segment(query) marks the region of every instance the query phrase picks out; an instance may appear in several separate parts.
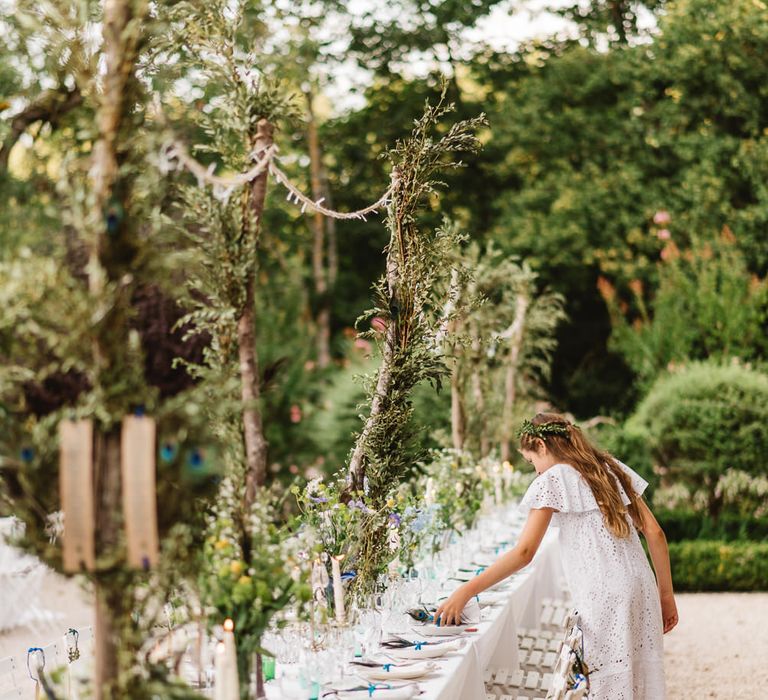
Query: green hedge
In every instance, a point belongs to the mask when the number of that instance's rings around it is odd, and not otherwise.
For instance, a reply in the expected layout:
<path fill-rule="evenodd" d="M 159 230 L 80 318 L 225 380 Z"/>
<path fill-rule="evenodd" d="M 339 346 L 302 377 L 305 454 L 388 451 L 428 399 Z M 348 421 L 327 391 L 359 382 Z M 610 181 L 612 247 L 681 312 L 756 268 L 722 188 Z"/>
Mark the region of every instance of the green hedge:
<path fill-rule="evenodd" d="M 673 581 L 676 591 L 768 591 L 768 543 L 711 541 L 684 541 L 670 543 L 669 547 Z"/>
<path fill-rule="evenodd" d="M 654 513 L 656 518 L 663 529 L 668 541 L 675 542 L 687 540 L 764 541 L 768 542 L 768 517 L 760 518 L 750 518 L 734 513 L 721 513 L 717 520 L 704 513 L 700 513 L 684 510 L 659 510 Z"/>

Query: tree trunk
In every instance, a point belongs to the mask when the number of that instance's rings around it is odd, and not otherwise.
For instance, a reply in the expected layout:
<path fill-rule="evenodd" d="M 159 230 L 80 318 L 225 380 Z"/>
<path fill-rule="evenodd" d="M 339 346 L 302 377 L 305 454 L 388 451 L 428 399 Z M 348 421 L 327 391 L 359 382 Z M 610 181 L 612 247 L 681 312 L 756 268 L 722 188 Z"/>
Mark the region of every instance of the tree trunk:
<path fill-rule="evenodd" d="M 106 433 L 96 432 L 94 438 L 95 541 L 97 558 L 112 555 L 119 542 L 121 528 L 119 518 L 121 504 L 120 431 L 118 427 Z M 106 578 L 110 575 L 97 573 L 94 578 L 95 605 L 95 682 L 94 695 L 98 700 L 107 694 L 106 688 L 115 681 L 119 672 L 118 654 L 120 639 L 120 631 L 116 623 L 122 617 L 124 590 L 114 591 L 114 584 Z"/>
<path fill-rule="evenodd" d="M 483 384 L 481 372 L 482 362 L 481 354 L 483 350 L 476 323 L 470 319 L 471 346 L 472 356 L 471 387 L 474 404 L 474 412 L 477 425 L 477 430 L 480 458 L 487 457 L 490 451 L 490 441 L 488 436 L 487 423 L 485 416 L 485 396 L 483 390 Z M 475 291 L 473 287 L 470 292 L 474 297 Z"/>
<path fill-rule="evenodd" d="M 461 371 L 458 357 L 454 361 L 453 370 L 451 374 L 451 423 L 452 441 L 454 449 L 461 451 L 464 447 L 465 435 L 465 413 L 462 394 L 461 379 L 460 375 Z"/>
<path fill-rule="evenodd" d="M 329 300 L 332 299 L 335 288 L 338 275 L 338 249 L 335 218 L 325 216 L 324 220 L 326 227 L 327 239 L 327 276 Z M 333 210 L 333 200 L 326 169 L 320 161 L 320 169 L 323 193 L 327 207 Z"/>
<path fill-rule="evenodd" d="M 263 669 L 263 659 L 261 653 L 256 653 L 256 698 L 259 700 L 266 697 Z"/>
<path fill-rule="evenodd" d="M 241 396 L 243 404 L 243 426 L 247 468 L 244 498 L 246 511 L 254 501 L 258 487 L 265 485 L 267 470 L 267 443 L 264 435 L 262 417 L 258 402 L 260 395 L 260 384 L 258 354 L 256 349 L 255 318 L 255 263 L 246 285 L 244 305 L 237 323 L 241 385 Z M 268 172 L 266 168 L 252 183 L 249 195 L 249 204 L 255 227 L 251 234 L 258 240 L 260 232 L 266 193 Z M 273 144 L 273 126 L 264 118 L 258 122 L 256 135 L 253 146 L 257 153 L 262 153 Z"/>
<path fill-rule="evenodd" d="M 354 447 L 349 466 L 350 488 L 360 490 L 364 488 L 365 472 L 365 456 L 368 437 L 376 423 L 389 393 L 392 376 L 392 365 L 398 340 L 396 319 L 390 318 L 387 325 L 381 363 L 371 404 L 371 410 L 362 430 L 358 436 Z M 386 275 L 390 297 L 394 295 L 397 285 L 399 266 L 395 246 L 390 241 L 386 264 Z"/>
<path fill-rule="evenodd" d="M 326 249 L 324 216 L 319 212 L 315 212 L 312 218 L 313 239 L 312 256 L 312 265 L 315 297 L 317 302 L 316 323 L 316 347 L 318 367 L 323 368 L 329 366 L 331 360 L 330 349 L 330 305 L 328 276 L 325 263 Z M 321 165 L 321 153 L 316 122 L 313 109 L 313 94 L 309 89 L 306 94 L 308 120 L 307 125 L 307 137 L 309 149 L 312 199 L 317 202 L 323 195 L 323 189 Z"/>
<path fill-rule="evenodd" d="M 126 0 L 105 0 L 103 12 L 103 51 L 105 63 L 100 100 L 96 117 L 98 139 L 94 147 L 91 171 L 94 199 L 91 221 L 95 229 L 95 243 L 91 248 L 88 275 L 89 288 L 96 308 L 104 305 L 105 281 L 122 281 L 132 267 L 135 249 L 132 237 L 136 228 L 124 215 L 129 207 L 130 185 L 118 182 L 122 130 L 126 130 L 130 112 L 128 92 L 135 79 L 135 61 L 147 7 L 146 2 Z M 94 437 L 94 469 L 96 545 L 96 558 L 114 558 L 120 542 L 121 512 L 120 424 L 106 429 L 97 427 Z M 116 586 L 111 572 L 96 572 L 95 577 L 96 614 L 95 637 L 95 675 L 94 698 L 101 700 L 119 676 L 120 621 L 130 603 L 130 593 Z M 128 308 L 131 292 L 130 284 L 123 284 L 97 326 L 93 345 L 94 369 L 100 383 L 110 384 L 118 370 L 125 365 L 128 345 Z M 111 397 L 109 408 L 114 417 L 121 415 L 129 400 L 125 397 L 129 391 L 136 402 L 134 386 L 128 385 L 120 395 Z"/>
<path fill-rule="evenodd" d="M 509 340 L 509 354 L 507 360 L 507 365 L 505 381 L 505 398 L 503 412 L 501 450 L 501 461 L 509 461 L 511 454 L 512 420 L 516 394 L 517 375 L 520 352 L 524 335 L 525 320 L 529 303 L 527 294 L 522 293 L 517 295 L 515 317 L 508 332 Z"/>

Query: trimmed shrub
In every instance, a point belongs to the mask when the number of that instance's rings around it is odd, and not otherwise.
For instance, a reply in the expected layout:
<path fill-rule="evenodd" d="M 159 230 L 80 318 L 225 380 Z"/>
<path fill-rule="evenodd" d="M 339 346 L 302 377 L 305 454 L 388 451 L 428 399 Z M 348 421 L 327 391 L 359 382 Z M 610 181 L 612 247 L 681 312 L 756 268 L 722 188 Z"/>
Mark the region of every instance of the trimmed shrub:
<path fill-rule="evenodd" d="M 753 474 L 768 474 L 768 460 L 764 457 L 768 452 L 768 374 L 737 364 L 721 365 L 710 361 L 691 364 L 658 379 L 627 424 L 625 430 L 646 439 L 655 463 L 666 469 L 672 481 L 679 480 L 691 486 L 692 490 L 704 489 L 707 493 L 708 508 L 711 515 L 718 515 L 723 497 L 715 492 L 718 479 L 729 467 Z"/>
<path fill-rule="evenodd" d="M 768 543 L 708 541 L 684 541 L 669 544 L 671 567 L 674 586 L 677 591 L 768 591 Z"/>
<path fill-rule="evenodd" d="M 594 430 L 594 438 L 598 445 L 634 470 L 650 484 L 644 494 L 646 501 L 650 502 L 660 478 L 653 472 L 653 462 L 647 436 L 641 432 L 629 430 L 624 426 L 615 426 L 608 424 L 603 424 Z"/>
<path fill-rule="evenodd" d="M 768 518 L 746 518 L 736 514 L 724 512 L 716 520 L 705 514 L 684 510 L 677 510 L 669 511 L 657 510 L 654 515 L 663 529 L 669 542 L 677 542 L 685 540 L 698 540 L 703 539 L 733 541 L 763 541 L 768 542 Z"/>

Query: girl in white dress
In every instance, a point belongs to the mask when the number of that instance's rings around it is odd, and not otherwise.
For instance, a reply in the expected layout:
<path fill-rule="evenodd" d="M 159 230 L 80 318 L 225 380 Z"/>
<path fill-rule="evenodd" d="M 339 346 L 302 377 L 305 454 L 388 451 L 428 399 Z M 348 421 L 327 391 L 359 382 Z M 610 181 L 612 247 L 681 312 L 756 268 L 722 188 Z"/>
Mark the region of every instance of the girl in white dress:
<path fill-rule="evenodd" d="M 589 670 L 590 700 L 664 700 L 666 696 L 664 676 L 662 634 L 672 630 L 678 622 L 666 537 L 641 495 L 648 483 L 624 464 L 589 443 L 578 428 L 558 414 L 540 413 L 520 428 L 521 454 L 538 472 L 521 502 L 530 512 L 517 545 L 471 581 L 460 587 L 436 612 L 441 624 L 456 624 L 465 605 L 473 597 L 531 562 L 551 521 L 559 528 L 560 548 L 566 578 L 583 631 L 584 657 Z M 656 574 L 651 569 L 637 533 L 645 536 Z"/>

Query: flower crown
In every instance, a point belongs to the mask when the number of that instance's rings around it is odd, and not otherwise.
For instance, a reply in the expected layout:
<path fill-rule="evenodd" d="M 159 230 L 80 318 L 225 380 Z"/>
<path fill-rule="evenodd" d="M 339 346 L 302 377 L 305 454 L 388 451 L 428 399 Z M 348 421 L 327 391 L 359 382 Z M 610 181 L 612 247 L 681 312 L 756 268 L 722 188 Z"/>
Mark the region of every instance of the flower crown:
<path fill-rule="evenodd" d="M 522 424 L 518 432 L 518 438 L 525 436 L 529 436 L 544 439 L 550 435 L 569 436 L 569 424 L 553 421 L 547 422 L 536 425 L 530 420 L 526 419 Z"/>

